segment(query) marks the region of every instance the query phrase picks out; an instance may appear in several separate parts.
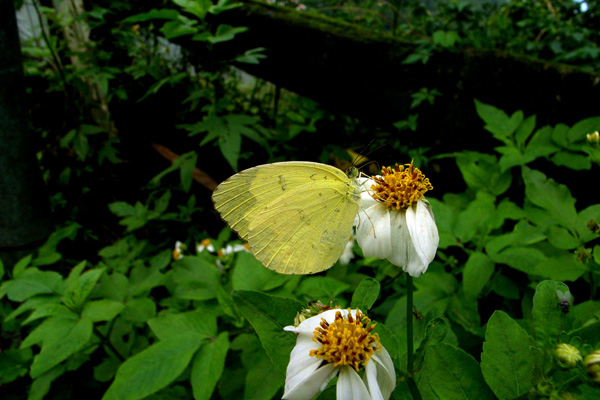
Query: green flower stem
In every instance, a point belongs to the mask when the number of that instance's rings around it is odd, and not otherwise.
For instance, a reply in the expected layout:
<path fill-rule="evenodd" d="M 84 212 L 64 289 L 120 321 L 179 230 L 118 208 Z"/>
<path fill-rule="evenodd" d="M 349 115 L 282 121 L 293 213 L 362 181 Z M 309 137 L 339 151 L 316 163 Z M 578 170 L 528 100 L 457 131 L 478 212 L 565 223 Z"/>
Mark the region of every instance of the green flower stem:
<path fill-rule="evenodd" d="M 408 375 L 412 378 L 414 371 L 414 360 L 413 337 L 413 317 L 412 319 L 413 311 L 413 288 L 412 277 L 407 272 L 406 276 L 407 280 L 407 307 L 406 311 L 407 325 L 407 369 Z"/>
<path fill-rule="evenodd" d="M 406 274 L 407 280 L 407 307 L 406 311 L 407 325 L 407 370 L 408 374 L 407 383 L 413 399 L 418 400 L 422 399 L 413 376 L 414 374 L 414 360 L 413 337 L 413 288 L 412 277 L 408 273 Z"/>

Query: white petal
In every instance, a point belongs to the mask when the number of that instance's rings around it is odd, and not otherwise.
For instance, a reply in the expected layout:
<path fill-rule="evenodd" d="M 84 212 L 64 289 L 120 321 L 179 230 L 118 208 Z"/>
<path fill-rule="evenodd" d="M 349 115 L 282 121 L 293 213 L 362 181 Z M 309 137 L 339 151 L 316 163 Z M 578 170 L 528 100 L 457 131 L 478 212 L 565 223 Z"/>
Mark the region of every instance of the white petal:
<path fill-rule="evenodd" d="M 290 355 L 290 360 L 286 372 L 286 389 L 293 387 L 300 381 L 302 381 L 306 376 L 311 374 L 322 364 L 323 360 L 314 356 L 310 356 L 310 351 L 318 349 L 321 345 L 312 341 L 312 336 L 304 335 L 299 335 L 295 346 Z"/>
<path fill-rule="evenodd" d="M 384 400 L 378 383 L 377 376 L 377 367 L 375 363 L 370 359 L 365 368 L 365 377 L 364 375 L 363 380 L 369 392 L 372 399 L 375 400 Z"/>
<path fill-rule="evenodd" d="M 336 400 L 371 400 L 371 397 L 363 381 L 353 368 L 346 365 L 341 367 L 336 387 Z"/>
<path fill-rule="evenodd" d="M 357 230 L 357 241 L 362 250 L 365 257 L 370 257 L 387 258 L 390 254 L 392 249 L 390 223 L 390 212 L 381 202 L 359 213 L 361 220 Z"/>
<path fill-rule="evenodd" d="M 375 365 L 377 370 L 377 381 L 383 398 L 388 400 L 396 385 L 396 378 L 394 366 L 390 356 L 386 349 L 382 346 L 382 352 L 373 354 L 371 358 Z"/>
<path fill-rule="evenodd" d="M 428 204 L 421 200 L 417 204 L 410 207 L 406 210 L 406 217 L 408 229 L 416 252 L 422 262 L 421 270 L 413 270 L 414 274 L 409 271 L 411 275 L 417 277 L 426 271 L 429 265 L 433 260 L 435 256 L 439 242 L 439 236 L 433 215 L 428 208 Z"/>
<path fill-rule="evenodd" d="M 304 377 L 303 381 L 299 381 L 293 386 L 288 387 L 287 380 L 286 378 L 286 383 L 285 392 L 282 399 L 297 400 L 310 400 L 318 393 L 324 389 L 329 381 L 334 377 L 338 370 L 338 369 L 334 367 L 332 363 L 328 363 L 317 369 L 312 373 Z"/>
<path fill-rule="evenodd" d="M 391 239 L 392 249 L 389 256 L 387 258 L 391 263 L 404 269 L 408 263 L 409 257 L 409 249 L 411 245 L 410 240 L 410 234 L 407 227 L 405 213 L 402 209 L 401 211 L 393 211 L 390 213 L 391 217 L 390 221 L 391 231 Z"/>

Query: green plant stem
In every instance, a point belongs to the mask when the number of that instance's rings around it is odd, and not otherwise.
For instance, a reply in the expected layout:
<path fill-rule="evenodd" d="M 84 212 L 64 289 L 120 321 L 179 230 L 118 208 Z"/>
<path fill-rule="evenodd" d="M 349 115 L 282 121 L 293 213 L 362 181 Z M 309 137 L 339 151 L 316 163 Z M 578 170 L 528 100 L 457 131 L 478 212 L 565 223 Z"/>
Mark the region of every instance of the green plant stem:
<path fill-rule="evenodd" d="M 408 374 L 407 383 L 413 399 L 418 400 L 422 399 L 413 376 L 414 374 L 414 360 L 413 337 L 413 288 L 412 277 L 408 273 L 406 274 L 407 280 L 407 307 L 406 311 L 407 327 L 407 370 Z"/>
<path fill-rule="evenodd" d="M 414 362 L 413 339 L 413 317 L 412 319 L 413 311 L 413 288 L 412 277 L 408 273 L 406 274 L 407 280 L 407 307 L 406 311 L 407 325 L 407 370 L 409 377 L 413 378 L 412 377 L 414 373 Z"/>

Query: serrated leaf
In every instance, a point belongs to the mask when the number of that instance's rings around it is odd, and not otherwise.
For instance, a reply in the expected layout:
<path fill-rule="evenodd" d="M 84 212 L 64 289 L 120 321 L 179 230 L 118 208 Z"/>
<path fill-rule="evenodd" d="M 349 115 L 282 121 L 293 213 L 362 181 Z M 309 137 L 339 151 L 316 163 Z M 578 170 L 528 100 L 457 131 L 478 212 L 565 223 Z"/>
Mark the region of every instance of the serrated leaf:
<path fill-rule="evenodd" d="M 363 279 L 357 288 L 352 297 L 351 308 L 356 309 L 360 309 L 362 312 L 367 313 L 373 305 L 377 299 L 380 291 L 380 285 L 378 281 L 372 278 L 368 277 L 368 278 Z"/>
<path fill-rule="evenodd" d="M 52 382 L 65 373 L 66 369 L 63 365 L 60 365 L 55 367 L 38 377 L 32 382 L 31 387 L 29 393 L 28 400 L 42 400 L 49 391 Z"/>
<path fill-rule="evenodd" d="M 88 343 L 92 336 L 93 323 L 86 318 L 80 318 L 76 319 L 71 316 L 67 317 L 61 315 L 56 317 L 52 317 L 52 323 L 44 324 L 40 325 L 34 332 L 43 327 L 38 333 L 38 335 L 44 335 L 41 339 L 42 344 L 40 353 L 35 356 L 30 372 L 31 378 L 37 378 L 71 356 L 77 351 L 81 349 Z M 25 346 L 25 340 L 21 346 Z"/>
<path fill-rule="evenodd" d="M 519 126 L 515 134 L 515 140 L 518 145 L 523 146 L 529 137 L 533 132 L 535 128 L 536 122 L 536 117 L 537 116 L 533 115 L 526 118 Z"/>
<path fill-rule="evenodd" d="M 445 320 L 441 318 L 435 318 L 428 322 L 425 332 L 425 337 L 421 342 L 415 354 L 415 362 L 414 369 L 419 371 L 422 367 L 424 362 L 425 354 L 428 348 L 442 342 L 448 333 L 448 328 Z"/>
<path fill-rule="evenodd" d="M 490 255 L 494 262 L 508 265 L 513 268 L 526 273 L 531 274 L 535 273 L 535 269 L 537 265 L 547 260 L 546 256 L 540 250 L 529 247 L 510 247 L 496 254 Z"/>
<path fill-rule="evenodd" d="M 510 117 L 503 111 L 497 108 L 479 101 L 475 100 L 477 114 L 486 122 L 485 129 L 492 133 L 495 138 L 502 141 L 507 144 L 510 144 L 510 137 L 521 123 L 523 119 L 523 113 L 519 111 L 515 113 Z"/>
<path fill-rule="evenodd" d="M 494 262 L 486 255 L 480 252 L 475 252 L 470 255 L 465 265 L 463 272 L 463 279 L 462 283 L 465 296 L 470 299 L 477 299 L 483 289 L 489 281 L 494 271 Z"/>
<path fill-rule="evenodd" d="M 530 348 L 531 338 L 509 315 L 502 311 L 496 310 L 488 322 L 481 358 L 481 370 L 487 383 L 497 397 L 502 400 L 515 399 L 527 393 L 533 385 L 532 381 L 535 364 Z"/>
<path fill-rule="evenodd" d="M 323 276 L 316 276 L 303 279 L 296 291 L 297 294 L 305 294 L 309 297 L 315 299 L 319 299 L 326 303 L 338 297 L 342 293 L 349 289 L 350 285 L 331 277 Z"/>
<path fill-rule="evenodd" d="M 125 361 L 118 370 L 115 379 L 102 398 L 104 400 L 134 400 L 141 399 L 154 393 L 165 387 L 175 380 L 188 366 L 194 354 L 201 345 L 202 341 L 172 339 L 156 343 Z"/>
<path fill-rule="evenodd" d="M 190 379 L 195 400 L 210 400 L 213 392 L 223 372 L 225 365 L 225 361 L 229 347 L 228 332 L 221 332 L 215 340 L 209 341 L 200 348 L 193 358 L 191 375 Z"/>
<path fill-rule="evenodd" d="M 538 275 L 544 278 L 559 281 L 574 281 L 576 280 L 588 271 L 587 265 L 577 260 L 575 255 L 570 252 L 563 252 L 562 254 L 549 257 L 535 267 L 534 274 Z"/>
<path fill-rule="evenodd" d="M 259 292 L 237 290 L 233 292 L 233 298 L 239 310 L 248 320 L 258 335 L 261 342 L 269 357 L 273 362 L 281 371 L 285 371 L 289 361 L 290 353 L 295 344 L 296 336 L 282 330 L 286 326 L 293 325 L 296 314 L 302 309 L 303 305 L 295 300 L 267 295 Z"/>
<path fill-rule="evenodd" d="M 150 20 L 159 19 L 176 20 L 180 14 L 176 10 L 170 9 L 153 9 L 148 12 L 138 14 L 128 17 L 121 22 L 128 23 L 133 23 L 144 22 Z"/>
<path fill-rule="evenodd" d="M 577 238 L 572 235 L 570 231 L 562 227 L 556 225 L 552 225 L 546 233 L 549 242 L 555 247 L 561 249 L 569 250 L 577 248 L 581 244 Z"/>
<path fill-rule="evenodd" d="M 527 167 L 523 167 L 522 173 L 526 188 L 525 192 L 528 199 L 534 204 L 548 211 L 551 217 L 561 225 L 566 228 L 571 229 L 576 229 L 576 225 L 577 213 L 575 207 L 575 200 L 566 186 L 558 183 L 551 179 L 547 179 L 545 175 L 539 171 L 533 170 Z"/>
<path fill-rule="evenodd" d="M 289 280 L 290 276 L 277 273 L 267 268 L 249 252 L 239 252 L 236 257 L 235 265 L 231 277 L 232 285 L 234 290 L 250 290 L 263 291 L 270 290 L 282 286 Z"/>
<path fill-rule="evenodd" d="M 473 358 L 463 350 L 443 342 L 429 348 L 426 354 L 425 359 L 429 373 L 429 382 L 434 392 L 442 399 L 446 399 L 450 400 L 459 399 L 471 400 L 472 399 L 494 399 L 494 395 L 486 384 L 478 364 Z"/>
<path fill-rule="evenodd" d="M 549 348 L 553 346 L 553 342 L 559 335 L 564 325 L 565 316 L 559 306 L 559 300 L 557 296 L 557 290 L 561 290 L 564 294 L 569 290 L 568 286 L 561 282 L 547 280 L 539 283 L 533 298 L 533 318 L 535 333 L 535 338 L 538 344 L 542 347 Z"/>
<path fill-rule="evenodd" d="M 222 154 L 234 171 L 238 171 L 238 161 L 241 150 L 241 136 L 240 132 L 227 130 L 227 132 L 218 138 L 218 144 Z"/>
<path fill-rule="evenodd" d="M 41 271 L 36 268 L 28 268 L 14 280 L 9 282 L 10 283 L 6 290 L 7 296 L 10 300 L 17 302 L 21 302 L 34 296 L 41 294 L 48 294 L 61 295 L 63 288 L 63 283 L 62 276 L 58 273 L 54 271 Z"/>
<path fill-rule="evenodd" d="M 216 288 L 221 285 L 219 276 L 219 272 L 216 266 L 208 262 L 204 258 L 193 256 L 186 256 L 173 264 L 173 273 L 171 277 L 173 281 L 176 285 L 174 295 L 178 298 L 190 300 L 208 300 L 216 297 Z"/>
<path fill-rule="evenodd" d="M 123 303 L 116 301 L 108 299 L 101 299 L 87 302 L 84 307 L 82 314 L 83 317 L 87 318 L 93 322 L 109 321 L 115 318 L 125 307 Z"/>
<path fill-rule="evenodd" d="M 217 335 L 217 321 L 215 316 L 208 314 L 203 310 L 196 310 L 188 312 L 162 315 L 156 318 L 149 320 L 148 323 L 154 334 L 161 340 L 174 340 L 178 338 L 181 340 L 191 340 L 201 341 Z"/>
<path fill-rule="evenodd" d="M 209 42 L 214 44 L 226 41 L 232 40 L 236 34 L 245 32 L 249 29 L 245 27 L 235 27 L 225 24 L 220 24 L 217 28 L 214 36 L 208 38 Z"/>

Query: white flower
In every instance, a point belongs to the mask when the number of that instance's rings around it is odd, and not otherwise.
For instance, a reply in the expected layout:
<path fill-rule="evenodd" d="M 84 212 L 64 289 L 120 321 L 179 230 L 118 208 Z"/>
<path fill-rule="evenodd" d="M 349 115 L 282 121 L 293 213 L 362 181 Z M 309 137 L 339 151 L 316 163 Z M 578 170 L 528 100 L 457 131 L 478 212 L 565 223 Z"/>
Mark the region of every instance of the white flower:
<path fill-rule="evenodd" d="M 369 189 L 361 194 L 362 200 L 357 229 L 357 240 L 365 257 L 376 257 L 388 260 L 414 277 L 418 277 L 425 272 L 435 256 L 439 242 L 439 235 L 430 204 L 423 198 L 423 193 L 433 188 L 426 177 L 411 164 L 406 164 L 407 168 L 398 165 L 393 169 L 389 167 L 382 169 L 382 175 L 365 181 L 361 184 Z"/>
<path fill-rule="evenodd" d="M 386 349 L 380 344 L 378 335 L 371 333 L 373 326 L 369 326 L 370 320 L 362 314 L 360 310 L 351 310 L 331 309 L 301 322 L 297 327 L 288 325 L 284 330 L 298 333 L 296 345 L 292 351 L 286 373 L 285 391 L 283 399 L 296 400 L 310 400 L 318 393 L 325 389 L 330 380 L 339 374 L 336 389 L 336 400 L 389 400 L 396 383 L 393 363 Z"/>
<path fill-rule="evenodd" d="M 202 251 L 206 250 L 212 253 L 215 252 L 215 248 L 212 243 L 210 239 L 203 239 L 200 243 L 196 245 L 196 252 L 199 253 L 204 252 Z"/>
<path fill-rule="evenodd" d="M 176 261 L 179 260 L 184 257 L 183 252 L 186 248 L 186 245 L 179 241 L 176 241 L 174 248 L 172 252 L 173 259 Z"/>
<path fill-rule="evenodd" d="M 348 265 L 351 259 L 352 260 L 355 256 L 353 250 L 355 239 L 353 235 L 352 235 L 349 240 L 344 249 L 339 259 L 339 262 L 343 265 Z"/>

